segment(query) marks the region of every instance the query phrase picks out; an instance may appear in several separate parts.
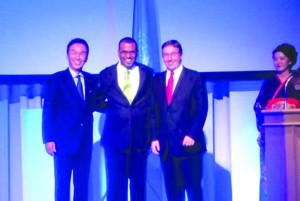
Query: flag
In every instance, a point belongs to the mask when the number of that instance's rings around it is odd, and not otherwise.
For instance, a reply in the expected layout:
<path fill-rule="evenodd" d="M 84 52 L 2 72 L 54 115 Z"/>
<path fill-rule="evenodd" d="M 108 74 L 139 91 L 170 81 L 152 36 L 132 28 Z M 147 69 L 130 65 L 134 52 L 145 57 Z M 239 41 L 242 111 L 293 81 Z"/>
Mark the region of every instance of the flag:
<path fill-rule="evenodd" d="M 138 47 L 138 52 L 137 61 L 154 69 L 155 72 L 160 72 L 161 68 L 160 67 L 160 44 L 156 8 L 155 0 L 134 0 L 133 25 L 132 37 L 136 40 Z"/>

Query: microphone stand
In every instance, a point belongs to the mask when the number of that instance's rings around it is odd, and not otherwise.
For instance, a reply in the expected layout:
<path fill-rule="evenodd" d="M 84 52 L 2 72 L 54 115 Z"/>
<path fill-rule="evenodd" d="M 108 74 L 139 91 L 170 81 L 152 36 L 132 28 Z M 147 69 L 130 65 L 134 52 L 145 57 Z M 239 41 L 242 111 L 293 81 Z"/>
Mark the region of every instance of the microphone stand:
<path fill-rule="evenodd" d="M 289 82 L 293 76 L 292 76 L 289 78 L 288 79 L 285 84 L 284 87 L 283 97 L 284 99 L 284 109 L 283 107 L 284 110 L 287 109 L 287 86 Z"/>

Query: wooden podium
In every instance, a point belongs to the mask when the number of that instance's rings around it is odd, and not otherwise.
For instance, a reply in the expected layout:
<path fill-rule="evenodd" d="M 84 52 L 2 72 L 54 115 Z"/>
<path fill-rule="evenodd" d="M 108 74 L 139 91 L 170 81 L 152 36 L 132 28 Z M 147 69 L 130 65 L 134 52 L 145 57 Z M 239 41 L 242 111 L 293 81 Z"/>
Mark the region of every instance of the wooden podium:
<path fill-rule="evenodd" d="M 266 153 L 265 157 L 266 163 L 267 184 L 268 198 L 269 201 L 300 201 L 300 109 L 289 109 L 285 110 L 262 110 L 264 117 L 265 137 Z"/>

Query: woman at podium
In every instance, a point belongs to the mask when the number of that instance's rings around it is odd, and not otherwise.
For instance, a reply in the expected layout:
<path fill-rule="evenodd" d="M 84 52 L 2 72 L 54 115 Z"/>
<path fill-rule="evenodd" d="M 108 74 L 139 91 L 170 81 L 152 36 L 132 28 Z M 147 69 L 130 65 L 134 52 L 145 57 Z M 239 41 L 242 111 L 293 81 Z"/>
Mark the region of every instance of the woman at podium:
<path fill-rule="evenodd" d="M 272 52 L 273 65 L 277 73 L 272 77 L 264 82 L 261 88 L 255 103 L 254 105 L 254 109 L 256 116 L 256 121 L 259 134 L 257 141 L 260 148 L 260 164 L 261 168 L 260 187 L 260 201 L 267 200 L 267 183 L 265 163 L 265 139 L 263 125 L 263 117 L 261 111 L 266 109 L 275 110 L 279 110 L 296 108 L 300 108 L 300 77 L 294 72 L 292 72 L 292 68 L 297 61 L 297 56 L 298 54 L 294 46 L 284 43 L 275 48 Z"/>

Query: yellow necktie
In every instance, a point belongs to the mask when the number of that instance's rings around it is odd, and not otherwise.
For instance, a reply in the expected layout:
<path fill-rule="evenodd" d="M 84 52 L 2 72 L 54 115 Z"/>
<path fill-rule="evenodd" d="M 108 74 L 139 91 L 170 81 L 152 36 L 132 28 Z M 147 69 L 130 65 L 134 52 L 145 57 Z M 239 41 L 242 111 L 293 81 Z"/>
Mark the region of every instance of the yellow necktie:
<path fill-rule="evenodd" d="M 124 93 L 126 97 L 130 104 L 132 102 L 131 91 L 131 85 L 129 77 L 130 72 L 131 71 L 127 70 L 125 72 L 124 80 L 123 93 Z"/>

